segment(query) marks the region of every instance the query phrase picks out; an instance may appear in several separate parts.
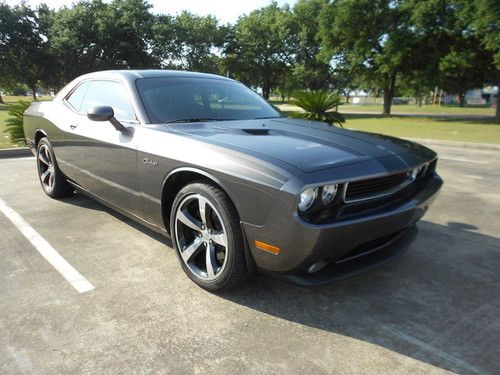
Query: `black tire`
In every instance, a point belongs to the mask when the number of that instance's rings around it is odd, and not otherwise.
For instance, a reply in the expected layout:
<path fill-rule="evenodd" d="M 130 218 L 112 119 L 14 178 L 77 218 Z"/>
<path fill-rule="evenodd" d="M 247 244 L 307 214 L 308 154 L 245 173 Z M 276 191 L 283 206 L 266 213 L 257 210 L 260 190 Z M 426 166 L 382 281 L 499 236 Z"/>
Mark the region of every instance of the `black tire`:
<path fill-rule="evenodd" d="M 56 199 L 67 196 L 73 193 L 74 189 L 67 181 L 65 177 L 59 169 L 51 143 L 47 138 L 43 138 L 38 142 L 36 155 L 37 159 L 37 169 L 40 182 L 45 193 L 50 197 Z"/>
<path fill-rule="evenodd" d="M 205 182 L 197 182 L 185 186 L 178 193 L 173 203 L 170 218 L 170 231 L 174 248 L 183 269 L 190 279 L 203 288 L 210 291 L 227 291 L 243 284 L 249 276 L 245 256 L 244 241 L 238 214 L 232 202 L 226 193 L 218 187 Z M 184 208 L 196 211 L 196 208 L 188 208 L 198 206 L 198 210 L 205 198 L 207 202 L 206 207 L 206 228 L 202 231 L 197 231 L 186 225 L 178 219 L 178 210 L 185 212 Z M 190 230 L 193 238 L 191 245 L 196 241 L 202 241 L 196 256 L 192 256 L 195 261 L 190 262 L 183 260 L 182 252 L 190 247 L 185 243 L 190 241 L 183 241 L 189 236 Z M 212 267 L 211 279 L 203 278 L 203 267 L 202 263 L 205 258 L 205 276 L 209 277 L 209 257 L 207 253 L 211 245 L 214 249 L 213 254 L 216 267 Z M 211 232 L 215 239 L 206 241 L 205 235 L 210 236 L 207 232 Z M 199 224 L 203 227 L 200 213 L 197 219 Z M 222 247 L 219 242 L 227 243 Z M 201 268 L 195 265 L 197 261 Z M 219 239 L 224 236 L 223 242 Z"/>

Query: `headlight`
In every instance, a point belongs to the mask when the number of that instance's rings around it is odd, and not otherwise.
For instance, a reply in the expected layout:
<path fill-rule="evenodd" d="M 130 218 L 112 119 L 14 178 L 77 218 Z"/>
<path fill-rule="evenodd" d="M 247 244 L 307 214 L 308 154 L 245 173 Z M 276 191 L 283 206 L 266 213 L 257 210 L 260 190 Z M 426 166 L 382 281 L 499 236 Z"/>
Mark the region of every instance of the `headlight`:
<path fill-rule="evenodd" d="M 303 212 L 310 208 L 313 204 L 317 197 L 318 192 L 318 188 L 308 188 L 306 189 L 301 192 L 300 197 L 298 205 L 298 209 Z"/>
<path fill-rule="evenodd" d="M 326 205 L 330 204 L 334 199 L 336 195 L 338 188 L 338 184 L 330 184 L 332 185 L 327 185 L 323 186 L 322 190 L 321 199 L 323 204 Z"/>

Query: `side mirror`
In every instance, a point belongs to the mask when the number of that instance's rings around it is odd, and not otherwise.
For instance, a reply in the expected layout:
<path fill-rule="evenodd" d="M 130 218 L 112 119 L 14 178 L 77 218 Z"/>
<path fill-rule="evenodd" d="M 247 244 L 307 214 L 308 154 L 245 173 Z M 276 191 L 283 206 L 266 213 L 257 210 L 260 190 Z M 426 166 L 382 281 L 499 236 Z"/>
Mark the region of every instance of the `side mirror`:
<path fill-rule="evenodd" d="M 88 118 L 93 121 L 108 121 L 112 118 L 114 117 L 114 111 L 112 107 L 108 106 L 94 106 L 88 110 L 87 115 Z"/>
<path fill-rule="evenodd" d="M 126 132 L 127 130 L 114 116 L 114 109 L 110 106 L 94 106 L 88 110 L 87 115 L 88 118 L 93 121 L 109 121 L 115 128 L 117 130 L 122 132 Z"/>

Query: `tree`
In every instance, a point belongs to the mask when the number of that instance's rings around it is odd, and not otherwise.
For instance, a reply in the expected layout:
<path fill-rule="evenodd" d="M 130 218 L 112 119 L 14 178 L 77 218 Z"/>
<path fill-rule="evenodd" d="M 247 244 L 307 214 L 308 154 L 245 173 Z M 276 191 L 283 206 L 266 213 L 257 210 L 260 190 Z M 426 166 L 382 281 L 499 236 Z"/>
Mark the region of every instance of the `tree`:
<path fill-rule="evenodd" d="M 12 75 L 8 68 L 12 62 L 9 45 L 11 33 L 14 27 L 15 19 L 11 9 L 6 3 L 0 3 L 0 77 L 0 103 L 4 103 L 2 96 L 2 89 L 4 89 L 12 83 Z"/>
<path fill-rule="evenodd" d="M 58 62 L 58 80 L 60 86 L 82 74 L 105 69 L 142 68 L 149 68 L 158 66 L 158 62 L 150 52 L 152 37 L 153 15 L 148 11 L 151 7 L 145 0 L 114 0 L 109 4 L 105 3 L 100 0 L 78 2 L 71 8 L 65 7 L 53 14 L 48 30 L 49 50 Z"/>
<path fill-rule="evenodd" d="M 492 68 L 492 55 L 486 51 L 473 39 L 466 43 L 462 42 L 459 46 L 455 46 L 439 61 L 440 77 L 439 76 L 440 86 L 449 92 L 458 93 L 460 106 L 464 106 L 465 102 L 465 95 L 468 89 L 481 87 L 487 80 Z"/>
<path fill-rule="evenodd" d="M 231 40 L 225 48 L 225 65 L 232 75 L 250 85 L 261 87 L 264 98 L 268 99 L 272 90 L 277 84 L 286 71 L 290 69 L 293 61 L 295 38 L 294 24 L 291 13 L 288 7 L 281 8 L 274 2 L 268 6 L 254 11 L 248 15 L 242 17 L 237 21 Z"/>
<path fill-rule="evenodd" d="M 409 23 L 411 10 L 404 6 L 403 1 L 381 0 L 338 0 L 325 7 L 322 16 L 321 31 L 324 48 L 340 58 L 355 73 L 360 76 L 369 76 L 384 92 L 384 106 L 383 113 L 389 116 L 396 87 L 397 74 L 404 70 L 406 65 L 414 52 L 412 48 L 412 32 Z"/>
<path fill-rule="evenodd" d="M 218 55 L 225 43 L 229 32 L 228 26 L 219 26 L 217 19 L 212 16 L 197 16 L 185 11 L 176 17 L 165 15 L 158 16 L 154 24 L 153 30 L 154 34 L 153 51 L 164 67 L 180 68 L 186 70 L 215 73 L 219 72 Z"/>
<path fill-rule="evenodd" d="M 276 88 L 280 95 L 283 103 L 285 101 L 285 97 L 289 99 L 292 95 L 294 91 L 303 88 L 303 81 L 299 78 L 297 76 L 294 71 L 288 69 L 283 75 L 279 81 Z"/>
<path fill-rule="evenodd" d="M 311 90 L 325 89 L 329 86 L 330 80 L 333 73 L 333 69 L 330 64 L 331 56 L 327 53 L 322 53 L 321 48 L 320 20 L 319 16 L 323 10 L 328 4 L 328 0 L 299 0 L 293 8 L 293 16 L 294 26 L 297 30 L 294 57 L 294 66 L 293 70 L 296 77 L 303 82 L 303 85 Z"/>
<path fill-rule="evenodd" d="M 419 67 L 417 67 L 419 76 L 415 83 L 425 84 L 428 88 L 436 85 L 451 93 L 458 94 L 461 107 L 465 104 L 465 94 L 467 90 L 480 87 L 488 83 L 494 83 L 494 79 L 498 74 L 498 69 L 494 65 L 494 54 L 486 48 L 474 26 L 474 19 L 473 15 L 478 4 L 487 4 L 487 0 L 474 1 L 470 0 L 444 0 L 440 1 L 428 0 L 407 0 L 409 5 L 412 9 L 412 21 L 417 41 L 415 45 L 420 50 L 426 50 L 425 54 L 416 57 Z M 496 20 L 498 33 L 500 23 Z M 493 28 L 489 26 L 489 31 L 494 32 Z M 489 10 L 494 13 L 493 5 Z M 481 17 L 485 16 L 482 11 Z M 482 17 L 480 23 L 484 22 Z"/>
<path fill-rule="evenodd" d="M 34 100 L 36 100 L 36 89 L 49 65 L 51 61 L 46 49 L 46 41 L 40 31 L 39 24 L 39 13 L 23 3 L 12 8 L 4 4 L 0 4 L 0 10 L 2 18 L 0 34 L 0 72 L 2 76 L 0 84 L 4 86 L 17 82 L 25 83 L 30 88 Z"/>
<path fill-rule="evenodd" d="M 493 57 L 494 70 L 490 76 L 491 82 L 497 86 L 499 90 L 497 94 L 496 113 L 495 117 L 500 120 L 500 3 L 495 0 L 463 0 L 463 9 L 462 16 L 466 21 L 477 37 L 481 42 L 485 49 L 491 52 Z"/>

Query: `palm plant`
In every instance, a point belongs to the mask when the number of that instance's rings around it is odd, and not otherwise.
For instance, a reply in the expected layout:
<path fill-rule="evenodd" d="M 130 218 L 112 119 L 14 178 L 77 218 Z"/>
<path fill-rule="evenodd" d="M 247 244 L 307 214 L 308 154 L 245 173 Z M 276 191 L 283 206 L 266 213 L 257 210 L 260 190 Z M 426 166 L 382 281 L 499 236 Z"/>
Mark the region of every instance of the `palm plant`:
<path fill-rule="evenodd" d="M 25 137 L 23 129 L 23 115 L 26 110 L 31 104 L 29 101 L 24 100 L 20 100 L 15 103 L 8 106 L 8 114 L 9 116 L 6 121 L 6 131 L 9 135 L 12 143 L 15 144 L 25 144 Z"/>
<path fill-rule="evenodd" d="M 342 125 L 345 121 L 345 117 L 338 112 L 338 106 L 343 104 L 340 98 L 337 94 L 323 90 L 317 90 L 313 91 L 309 90 L 300 90 L 294 92 L 290 101 L 290 104 L 303 108 L 304 112 L 299 112 L 294 114 L 293 117 L 317 121 L 325 122 L 331 125 L 338 125 L 342 127 Z"/>

